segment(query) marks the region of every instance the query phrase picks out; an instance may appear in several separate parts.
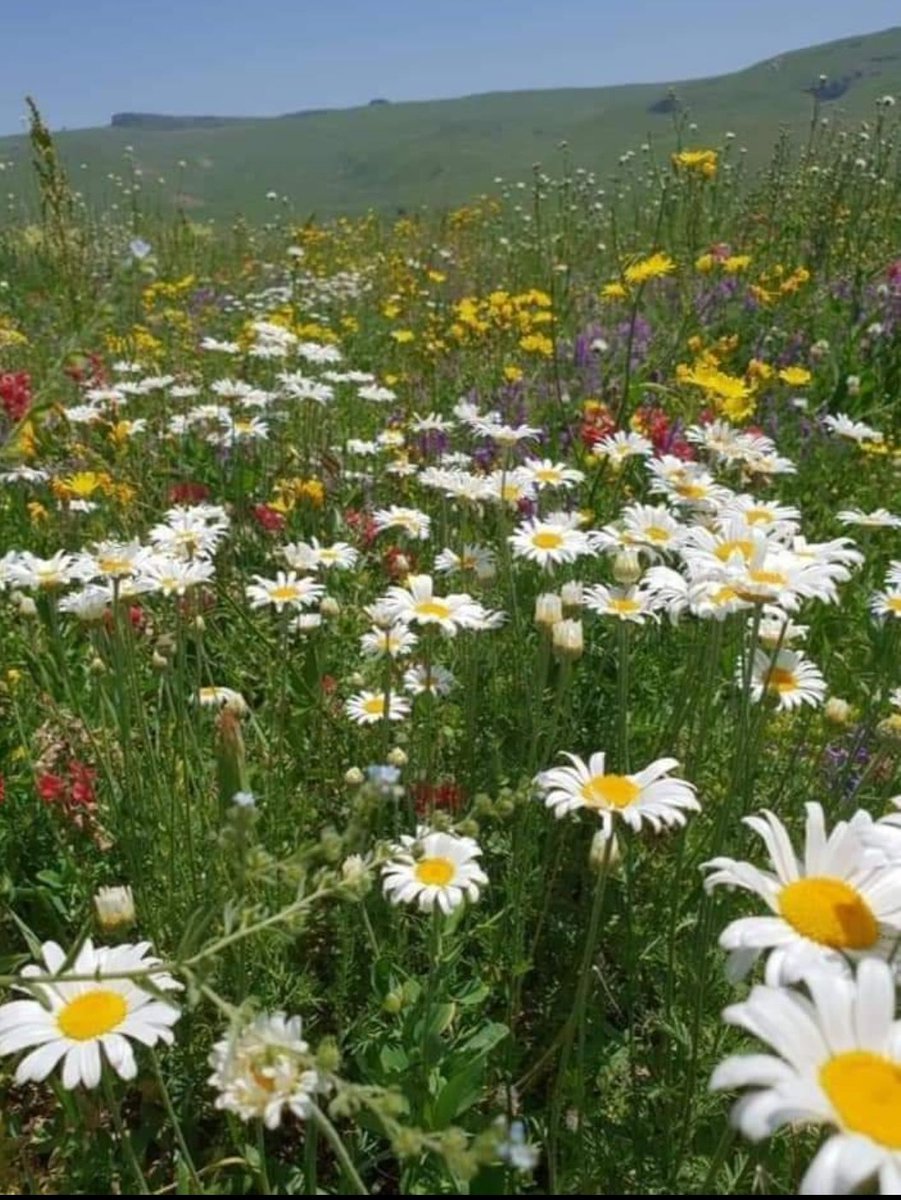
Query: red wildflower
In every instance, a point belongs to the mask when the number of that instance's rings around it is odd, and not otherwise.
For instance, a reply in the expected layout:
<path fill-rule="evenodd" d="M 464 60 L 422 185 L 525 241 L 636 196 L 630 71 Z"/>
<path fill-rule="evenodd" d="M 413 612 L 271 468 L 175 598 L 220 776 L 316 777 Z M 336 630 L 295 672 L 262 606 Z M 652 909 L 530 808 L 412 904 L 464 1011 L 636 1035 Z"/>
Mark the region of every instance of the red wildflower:
<path fill-rule="evenodd" d="M 0 374 L 0 404 L 11 422 L 17 423 L 25 417 L 31 406 L 31 386 L 30 375 L 26 372 L 6 372 Z"/>
<path fill-rule="evenodd" d="M 210 488 L 201 483 L 186 481 L 171 485 L 168 491 L 168 502 L 173 505 L 186 504 L 197 504 L 208 500 L 211 494 Z"/>
<path fill-rule="evenodd" d="M 437 784 L 432 784 L 422 781 L 413 784 L 410 790 L 417 815 L 421 817 L 427 817 L 437 810 L 455 814 L 462 808 L 465 798 L 463 791 L 454 780 L 444 780 Z"/>
<path fill-rule="evenodd" d="M 264 503 L 259 503 L 252 507 L 252 514 L 260 527 L 267 533 L 279 532 L 285 528 L 286 520 L 284 514 Z"/>

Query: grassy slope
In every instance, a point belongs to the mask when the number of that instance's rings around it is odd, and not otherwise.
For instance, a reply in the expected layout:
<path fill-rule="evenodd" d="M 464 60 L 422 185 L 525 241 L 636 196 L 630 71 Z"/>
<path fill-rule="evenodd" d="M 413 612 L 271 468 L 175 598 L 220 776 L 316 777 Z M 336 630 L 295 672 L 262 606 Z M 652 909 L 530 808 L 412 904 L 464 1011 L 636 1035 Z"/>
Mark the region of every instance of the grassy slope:
<path fill-rule="evenodd" d="M 161 130 L 134 128 L 90 129 L 59 134 L 59 144 L 76 182 L 96 201 L 121 201 L 116 184 L 106 179 L 107 173 L 122 173 L 124 147 L 132 145 L 147 197 L 168 203 L 178 194 L 196 217 L 265 214 L 267 189 L 289 196 L 299 212 L 325 214 L 458 203 L 490 186 L 495 175 L 522 179 L 536 160 L 551 170 L 558 157 L 557 142 L 567 139 L 576 164 L 602 170 L 650 136 L 668 145 L 672 138 L 672 117 L 648 112 L 649 106 L 666 95 L 666 83 L 593 89 L 569 89 L 476 95 L 453 100 L 337 110 L 318 115 L 250 120 L 220 127 Z M 692 141 L 710 144 L 732 129 L 754 158 L 770 147 L 779 123 L 801 130 L 810 119 L 812 100 L 805 91 L 821 72 L 832 79 L 862 73 L 839 99 L 824 105 L 824 112 L 858 119 L 870 116 L 876 97 L 901 93 L 901 32 L 901 28 L 797 51 L 734 74 L 674 85 L 699 128 Z M 5 174 L 3 190 L 24 185 L 27 146 L 22 138 L 0 139 L 0 159 L 15 159 L 16 167 Z"/>

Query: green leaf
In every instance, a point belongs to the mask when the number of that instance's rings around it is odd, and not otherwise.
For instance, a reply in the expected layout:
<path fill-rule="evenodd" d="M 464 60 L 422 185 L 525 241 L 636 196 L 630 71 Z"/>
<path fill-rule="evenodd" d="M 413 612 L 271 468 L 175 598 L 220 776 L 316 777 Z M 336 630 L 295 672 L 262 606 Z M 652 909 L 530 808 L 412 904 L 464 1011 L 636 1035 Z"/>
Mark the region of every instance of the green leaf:
<path fill-rule="evenodd" d="M 469 1064 L 449 1079 L 440 1092 L 432 1109 L 432 1128 L 444 1128 L 478 1101 L 483 1089 L 484 1073 L 484 1060 L 481 1058 Z"/>

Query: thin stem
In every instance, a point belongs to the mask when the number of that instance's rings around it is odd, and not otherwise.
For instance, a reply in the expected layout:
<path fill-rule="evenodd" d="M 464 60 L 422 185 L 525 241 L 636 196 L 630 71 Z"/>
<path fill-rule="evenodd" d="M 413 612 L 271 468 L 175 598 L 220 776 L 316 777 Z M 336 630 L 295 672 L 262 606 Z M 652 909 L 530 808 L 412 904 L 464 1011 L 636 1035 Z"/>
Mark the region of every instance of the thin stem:
<path fill-rule="evenodd" d="M 331 1146 L 340 1165 L 351 1187 L 352 1194 L 363 1195 L 369 1195 L 368 1190 L 360 1177 L 340 1136 L 332 1123 L 323 1111 L 316 1104 L 311 1104 L 311 1115 L 314 1122 Z"/>

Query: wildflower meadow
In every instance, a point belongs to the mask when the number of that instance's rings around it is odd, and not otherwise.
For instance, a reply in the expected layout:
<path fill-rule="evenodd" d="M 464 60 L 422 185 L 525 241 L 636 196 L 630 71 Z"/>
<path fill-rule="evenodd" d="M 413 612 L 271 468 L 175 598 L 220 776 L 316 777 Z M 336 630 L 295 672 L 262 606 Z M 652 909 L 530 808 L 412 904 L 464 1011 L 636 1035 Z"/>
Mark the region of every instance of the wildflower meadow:
<path fill-rule="evenodd" d="M 673 1194 L 901 1192 L 901 794 L 901 143 L 890 97 L 861 128 L 814 116 L 803 136 L 781 136 L 765 169 L 750 168 L 734 135 L 706 138 L 677 113 L 667 137 L 631 148 L 604 176 L 570 160 L 569 151 L 456 210 L 330 220 L 282 205 L 267 223 L 205 222 L 142 202 L 139 163 L 127 154 L 116 204 L 96 211 L 77 194 L 36 108 L 31 116 L 35 204 L 0 232 L 0 1185 L 10 1194 Z"/>

